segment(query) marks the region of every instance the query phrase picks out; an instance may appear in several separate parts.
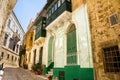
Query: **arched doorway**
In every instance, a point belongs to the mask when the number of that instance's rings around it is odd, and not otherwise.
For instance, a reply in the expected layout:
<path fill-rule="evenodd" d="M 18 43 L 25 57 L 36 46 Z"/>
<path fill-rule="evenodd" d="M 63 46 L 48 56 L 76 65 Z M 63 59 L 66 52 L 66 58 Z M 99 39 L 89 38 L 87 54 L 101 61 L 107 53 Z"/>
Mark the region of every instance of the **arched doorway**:
<path fill-rule="evenodd" d="M 53 61 L 53 43 L 54 37 L 52 35 L 49 40 L 48 47 L 48 65 L 50 65 Z"/>
<path fill-rule="evenodd" d="M 76 33 L 76 29 L 74 24 L 72 24 L 69 28 L 67 32 L 67 65 L 72 65 L 77 64 L 77 46 Z"/>

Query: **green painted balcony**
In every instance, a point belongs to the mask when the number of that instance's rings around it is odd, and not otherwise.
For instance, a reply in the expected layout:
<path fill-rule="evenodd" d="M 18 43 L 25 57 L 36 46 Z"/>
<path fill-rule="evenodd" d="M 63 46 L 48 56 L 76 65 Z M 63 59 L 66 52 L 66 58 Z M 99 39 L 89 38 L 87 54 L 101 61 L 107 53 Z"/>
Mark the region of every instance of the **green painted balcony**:
<path fill-rule="evenodd" d="M 65 11 L 67 11 L 71 12 L 72 10 L 71 4 L 71 0 L 56 0 L 58 1 L 54 2 L 50 5 L 49 6 L 47 10 L 47 15 L 46 26 L 47 26 L 58 17 Z"/>
<path fill-rule="evenodd" d="M 46 30 L 42 30 L 38 31 L 35 35 L 35 40 L 36 40 L 41 37 L 45 37 L 46 35 Z"/>
<path fill-rule="evenodd" d="M 40 18 L 36 23 L 36 29 L 35 40 L 36 40 L 41 37 L 45 37 L 46 36 L 46 32 L 45 28 L 46 24 L 46 18 L 44 17 L 40 17 Z"/>

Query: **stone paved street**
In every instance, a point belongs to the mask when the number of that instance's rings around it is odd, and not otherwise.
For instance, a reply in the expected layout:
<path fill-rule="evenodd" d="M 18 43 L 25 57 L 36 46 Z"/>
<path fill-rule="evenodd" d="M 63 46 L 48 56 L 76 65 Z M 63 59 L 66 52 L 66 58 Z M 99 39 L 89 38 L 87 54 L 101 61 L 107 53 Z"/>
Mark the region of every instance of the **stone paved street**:
<path fill-rule="evenodd" d="M 46 80 L 48 79 L 41 76 L 37 75 L 35 75 L 32 73 L 30 71 L 19 68 L 5 68 L 2 80 Z"/>

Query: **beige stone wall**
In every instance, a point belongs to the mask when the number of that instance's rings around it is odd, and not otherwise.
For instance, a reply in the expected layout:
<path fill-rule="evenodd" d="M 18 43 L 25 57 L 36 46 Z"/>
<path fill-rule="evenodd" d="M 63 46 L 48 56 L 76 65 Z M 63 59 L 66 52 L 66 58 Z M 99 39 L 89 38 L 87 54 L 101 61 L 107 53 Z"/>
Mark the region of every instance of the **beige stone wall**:
<path fill-rule="evenodd" d="M 5 24 L 5 23 L 8 18 L 10 14 L 13 9 L 14 6 L 17 1 L 18 0 L 0 0 L 0 36 L 2 31 L 3 31 Z"/>
<path fill-rule="evenodd" d="M 9 16 L 12 11 L 14 6 L 17 1 L 18 0 L 0 0 L 0 52 L 1 54 L 2 46 L 2 41 L 3 31 L 5 27 L 5 24 Z"/>
<path fill-rule="evenodd" d="M 72 11 L 73 11 L 79 8 L 85 1 L 86 0 L 71 0 L 72 2 Z"/>
<path fill-rule="evenodd" d="M 109 20 L 109 16 L 116 12 L 118 14 L 119 20 L 120 18 L 120 0 L 87 0 L 87 6 L 89 15 L 89 19 L 91 31 L 92 45 L 93 56 L 94 60 L 93 60 L 95 71 L 95 80 L 120 80 L 120 73 L 105 73 L 104 70 L 102 52 L 102 48 L 108 46 L 115 45 L 116 43 L 119 47 L 120 49 L 120 24 L 117 25 L 113 27 L 110 27 Z"/>
<path fill-rule="evenodd" d="M 18 60 L 19 62 L 19 56 L 20 55 L 16 54 L 17 53 L 13 51 L 4 47 L 2 47 L 2 51 L 4 52 L 3 58 L 0 62 L 0 63 L 4 63 L 4 67 L 19 67 L 18 62 L 19 64 Z M 7 58 L 8 56 L 9 53 L 9 58 Z M 13 59 L 12 61 L 12 57 L 13 55 Z M 11 55 L 11 53 L 12 53 L 12 54 Z M 16 58 L 16 59 L 15 60 L 15 58 Z"/>

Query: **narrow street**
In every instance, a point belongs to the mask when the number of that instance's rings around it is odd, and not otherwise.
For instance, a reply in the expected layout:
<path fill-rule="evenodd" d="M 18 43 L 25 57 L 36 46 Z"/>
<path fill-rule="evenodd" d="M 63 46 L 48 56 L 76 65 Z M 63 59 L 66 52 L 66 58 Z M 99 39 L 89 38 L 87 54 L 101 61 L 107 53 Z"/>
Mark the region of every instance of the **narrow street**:
<path fill-rule="evenodd" d="M 29 71 L 24 69 L 18 68 L 5 68 L 2 80 L 48 80 L 42 77 L 43 76 L 35 75 Z"/>
<path fill-rule="evenodd" d="M 0 0 L 0 80 L 120 80 L 120 0 Z"/>

